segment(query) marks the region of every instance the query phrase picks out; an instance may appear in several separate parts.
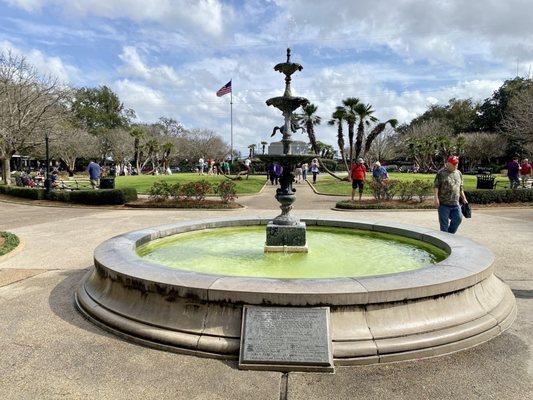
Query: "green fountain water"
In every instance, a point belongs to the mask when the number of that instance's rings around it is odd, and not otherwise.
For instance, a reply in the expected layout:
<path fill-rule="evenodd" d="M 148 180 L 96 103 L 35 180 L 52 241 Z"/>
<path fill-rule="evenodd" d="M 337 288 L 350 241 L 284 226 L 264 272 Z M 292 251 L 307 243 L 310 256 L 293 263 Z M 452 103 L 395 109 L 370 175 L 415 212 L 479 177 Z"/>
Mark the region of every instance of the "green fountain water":
<path fill-rule="evenodd" d="M 357 277 L 388 274 L 416 269 L 443 260 L 447 255 L 444 251 L 430 244 L 396 235 L 350 229 L 326 227 L 308 227 L 308 235 L 309 253 L 264 253 L 265 232 L 263 226 L 210 229 L 171 236 L 153 241 L 141 246 L 137 250 L 138 255 L 148 260 L 173 268 L 208 274 L 232 276 L 293 279 Z"/>

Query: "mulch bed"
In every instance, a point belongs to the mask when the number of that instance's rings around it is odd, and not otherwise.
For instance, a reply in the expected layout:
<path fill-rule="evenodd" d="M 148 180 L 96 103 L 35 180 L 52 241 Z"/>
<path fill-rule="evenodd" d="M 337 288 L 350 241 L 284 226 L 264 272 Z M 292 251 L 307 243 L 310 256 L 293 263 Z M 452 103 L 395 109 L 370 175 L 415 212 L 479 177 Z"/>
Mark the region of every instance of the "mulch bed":
<path fill-rule="evenodd" d="M 378 203 L 375 199 L 362 199 L 359 203 L 359 201 L 352 202 L 348 200 L 340 201 L 336 203 L 336 208 L 341 209 L 430 209 L 435 208 L 433 200 L 427 200 L 423 202 L 414 201 L 404 202 L 397 200 L 382 201 Z"/>
<path fill-rule="evenodd" d="M 219 200 L 181 200 L 177 201 L 173 200 L 159 201 L 155 201 L 147 199 L 139 199 L 139 200 L 125 204 L 126 207 L 137 208 L 164 208 L 187 209 L 224 209 L 222 210 L 231 209 L 238 209 L 244 206 L 234 202 L 224 203 Z"/>
<path fill-rule="evenodd" d="M 364 209 L 436 209 L 433 199 L 422 202 L 415 201 L 403 202 L 398 200 L 384 201 L 377 203 L 375 199 L 364 199 L 360 202 L 356 201 L 352 202 L 348 200 L 340 201 L 336 203 L 336 208 L 339 209 L 355 210 L 359 209 L 363 210 Z M 524 208 L 533 207 L 533 203 L 502 203 L 478 204 L 470 203 L 473 209 L 494 208 L 499 208 L 504 207 L 509 208 L 526 207 Z"/>

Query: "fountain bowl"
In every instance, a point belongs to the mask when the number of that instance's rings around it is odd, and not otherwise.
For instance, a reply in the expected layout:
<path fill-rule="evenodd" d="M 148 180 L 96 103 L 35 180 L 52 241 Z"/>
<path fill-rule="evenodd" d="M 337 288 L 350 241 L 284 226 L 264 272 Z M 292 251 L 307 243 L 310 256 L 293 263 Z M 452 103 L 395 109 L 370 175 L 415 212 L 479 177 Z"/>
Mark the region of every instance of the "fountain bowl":
<path fill-rule="evenodd" d="M 75 297 L 78 309 L 95 324 L 124 338 L 159 349 L 225 359 L 236 359 L 239 352 L 243 305 L 311 307 L 330 306 L 333 356 L 337 365 L 368 364 L 420 358 L 449 353 L 482 343 L 498 335 L 510 326 L 516 315 L 515 299 L 510 289 L 493 274 L 493 256 L 487 249 L 466 238 L 414 226 L 380 222 L 359 222 L 334 219 L 301 219 L 309 226 L 338 227 L 396 234 L 429 243 L 446 251 L 450 255 L 440 263 L 415 270 L 388 275 L 329 279 L 276 279 L 211 275 L 170 268 L 140 258 L 135 252 L 138 247 L 153 240 L 186 232 L 227 227 L 266 225 L 269 220 L 263 217 L 214 219 L 183 222 L 130 232 L 105 241 L 94 250 L 94 266 L 82 280 Z"/>

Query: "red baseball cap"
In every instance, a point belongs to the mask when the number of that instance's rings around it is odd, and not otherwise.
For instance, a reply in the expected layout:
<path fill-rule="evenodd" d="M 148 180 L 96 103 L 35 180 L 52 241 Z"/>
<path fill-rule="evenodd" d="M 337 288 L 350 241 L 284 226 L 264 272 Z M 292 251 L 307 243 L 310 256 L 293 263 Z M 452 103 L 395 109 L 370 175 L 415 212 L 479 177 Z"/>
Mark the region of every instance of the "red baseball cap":
<path fill-rule="evenodd" d="M 457 165 L 459 162 L 459 158 L 456 156 L 449 156 L 447 160 L 447 162 L 448 162 L 453 165 Z"/>

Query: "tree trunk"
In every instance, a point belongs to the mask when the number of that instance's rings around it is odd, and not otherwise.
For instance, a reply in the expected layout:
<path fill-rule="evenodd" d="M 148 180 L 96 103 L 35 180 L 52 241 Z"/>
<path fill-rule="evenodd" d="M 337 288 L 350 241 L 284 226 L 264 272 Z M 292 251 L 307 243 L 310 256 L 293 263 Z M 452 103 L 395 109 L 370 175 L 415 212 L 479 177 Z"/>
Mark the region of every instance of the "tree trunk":
<path fill-rule="evenodd" d="M 3 182 L 7 185 L 11 185 L 11 176 L 10 161 L 11 157 L 5 157 L 3 158 L 2 159 L 2 178 Z"/>
<path fill-rule="evenodd" d="M 348 127 L 349 149 L 349 160 L 350 168 L 353 162 L 353 155 L 354 135 L 354 124 L 349 122 Z"/>
<path fill-rule="evenodd" d="M 317 158 L 321 167 L 331 176 L 341 181 L 346 181 L 350 179 L 347 177 L 341 177 L 337 175 L 333 172 L 328 169 L 325 164 L 322 160 L 321 158 Z"/>
<path fill-rule="evenodd" d="M 362 149 L 362 145 L 364 134 L 364 123 L 362 119 L 359 123 L 358 128 L 357 136 L 355 146 L 355 159 L 359 158 Z"/>

